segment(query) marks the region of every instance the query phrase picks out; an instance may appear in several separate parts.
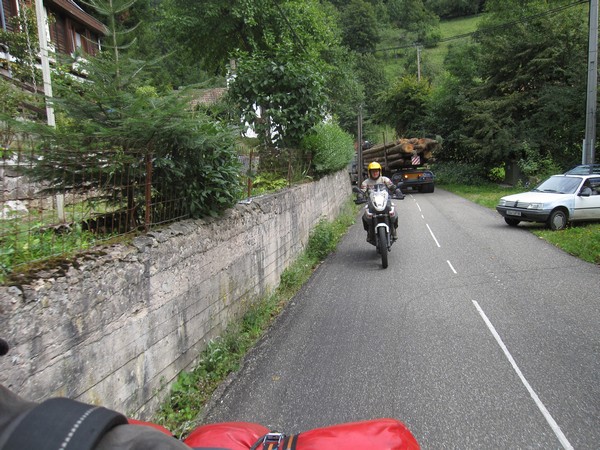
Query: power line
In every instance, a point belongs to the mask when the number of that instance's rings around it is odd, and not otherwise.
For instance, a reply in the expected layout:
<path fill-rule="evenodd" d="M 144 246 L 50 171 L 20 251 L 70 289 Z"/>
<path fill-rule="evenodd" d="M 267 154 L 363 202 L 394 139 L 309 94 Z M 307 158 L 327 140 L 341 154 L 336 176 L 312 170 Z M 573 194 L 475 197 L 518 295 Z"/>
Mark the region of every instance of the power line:
<path fill-rule="evenodd" d="M 293 39 L 300 48 L 306 53 L 306 49 L 303 43 L 298 36 L 295 31 L 293 27 L 281 9 L 278 3 L 279 0 L 274 0 L 274 4 L 279 14 L 283 19 L 292 34 Z"/>

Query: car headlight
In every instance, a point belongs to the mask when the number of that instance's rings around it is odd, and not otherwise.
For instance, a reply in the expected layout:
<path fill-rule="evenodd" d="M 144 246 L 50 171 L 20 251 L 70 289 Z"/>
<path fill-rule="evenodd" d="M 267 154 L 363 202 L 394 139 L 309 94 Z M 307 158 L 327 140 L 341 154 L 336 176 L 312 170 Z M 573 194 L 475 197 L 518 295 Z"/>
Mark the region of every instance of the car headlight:
<path fill-rule="evenodd" d="M 530 203 L 527 208 L 529 209 L 538 210 L 544 209 L 543 208 L 543 203 Z"/>
<path fill-rule="evenodd" d="M 506 200 L 502 199 L 500 199 L 498 206 L 506 206 Z"/>

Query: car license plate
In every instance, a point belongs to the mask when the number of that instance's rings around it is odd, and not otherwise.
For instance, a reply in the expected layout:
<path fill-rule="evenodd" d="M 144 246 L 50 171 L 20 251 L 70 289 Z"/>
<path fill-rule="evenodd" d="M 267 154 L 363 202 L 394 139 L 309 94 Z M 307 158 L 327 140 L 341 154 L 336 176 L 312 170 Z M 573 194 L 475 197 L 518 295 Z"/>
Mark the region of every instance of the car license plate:
<path fill-rule="evenodd" d="M 506 213 L 507 215 L 512 216 L 521 216 L 521 212 L 519 211 L 507 210 Z"/>

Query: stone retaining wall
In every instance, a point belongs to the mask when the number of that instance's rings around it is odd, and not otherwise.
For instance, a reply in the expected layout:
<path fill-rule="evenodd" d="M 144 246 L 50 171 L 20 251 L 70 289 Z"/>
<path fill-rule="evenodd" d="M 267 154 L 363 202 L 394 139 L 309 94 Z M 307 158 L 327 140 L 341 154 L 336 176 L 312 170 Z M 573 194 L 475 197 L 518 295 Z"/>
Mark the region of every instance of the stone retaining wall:
<path fill-rule="evenodd" d="M 113 408 L 142 419 L 149 418 L 163 399 L 167 388 L 181 371 L 191 369 L 208 340 L 219 335 L 231 320 L 240 316 L 250 304 L 278 286 L 281 274 L 304 248 L 311 230 L 321 218 L 334 219 L 350 196 L 351 190 L 347 173 L 343 171 L 316 182 L 297 186 L 279 193 L 254 199 L 250 204 L 238 204 L 221 218 L 183 221 L 136 239 L 132 245 L 116 245 L 96 254 L 80 258 L 72 265 L 41 273 L 39 279 L 26 286 L 0 287 L 0 336 L 8 341 L 11 347 L 9 354 L 0 359 L 0 383 L 27 399 L 38 401 L 54 396 L 64 396 Z"/>

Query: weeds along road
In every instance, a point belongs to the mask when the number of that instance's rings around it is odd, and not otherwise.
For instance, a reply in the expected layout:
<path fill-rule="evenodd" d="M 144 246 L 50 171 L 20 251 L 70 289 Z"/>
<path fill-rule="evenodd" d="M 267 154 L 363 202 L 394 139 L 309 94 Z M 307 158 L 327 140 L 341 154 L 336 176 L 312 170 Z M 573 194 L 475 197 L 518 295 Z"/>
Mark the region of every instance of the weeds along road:
<path fill-rule="evenodd" d="M 497 213 L 439 189 L 433 194 L 412 194 L 396 202 L 400 217 L 399 241 L 394 245 L 385 271 L 372 245 L 367 244 L 360 220 L 351 228 L 335 252 L 322 264 L 246 360 L 240 372 L 216 394 L 202 421 L 255 421 L 278 431 L 292 433 L 332 424 L 384 417 L 398 418 L 408 426 L 424 449 L 568 448 L 595 449 L 600 441 L 600 314 L 600 268 L 572 257 L 521 228 L 508 227 Z"/>

